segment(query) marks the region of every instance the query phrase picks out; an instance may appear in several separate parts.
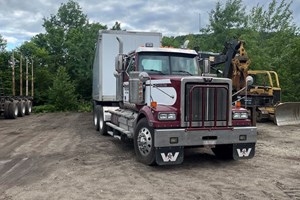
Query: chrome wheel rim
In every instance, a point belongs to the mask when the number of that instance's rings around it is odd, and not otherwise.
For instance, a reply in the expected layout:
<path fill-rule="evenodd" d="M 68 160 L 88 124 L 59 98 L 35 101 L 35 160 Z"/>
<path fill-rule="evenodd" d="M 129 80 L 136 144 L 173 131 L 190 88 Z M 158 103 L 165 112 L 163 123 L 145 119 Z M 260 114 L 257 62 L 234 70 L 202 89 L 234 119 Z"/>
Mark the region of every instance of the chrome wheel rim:
<path fill-rule="evenodd" d="M 22 113 L 25 114 L 25 106 L 23 106 L 22 109 Z"/>
<path fill-rule="evenodd" d="M 97 126 L 97 121 L 98 121 L 97 117 L 97 113 L 95 111 L 94 113 L 94 125 Z"/>
<path fill-rule="evenodd" d="M 143 127 L 145 128 L 140 129 L 139 133 L 138 134 L 137 140 L 138 148 L 140 152 L 143 156 L 146 156 L 150 154 L 152 146 L 152 140 L 151 133 L 148 128 Z"/>
<path fill-rule="evenodd" d="M 18 109 L 19 108 L 15 107 L 15 116 L 19 115 L 18 114 Z"/>
<path fill-rule="evenodd" d="M 104 121 L 102 116 L 100 113 L 99 122 L 99 127 L 101 131 L 103 128 Z"/>

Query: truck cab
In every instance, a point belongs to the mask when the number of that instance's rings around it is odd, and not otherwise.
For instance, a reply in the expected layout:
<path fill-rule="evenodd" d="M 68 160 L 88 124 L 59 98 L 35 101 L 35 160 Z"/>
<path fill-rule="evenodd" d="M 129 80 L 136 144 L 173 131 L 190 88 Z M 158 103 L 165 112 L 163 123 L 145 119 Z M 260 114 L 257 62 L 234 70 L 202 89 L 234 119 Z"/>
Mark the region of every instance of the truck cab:
<path fill-rule="evenodd" d="M 94 102 L 94 120 L 96 129 L 103 134 L 108 134 L 121 139 L 129 139 L 133 140 L 136 155 L 138 160 L 147 165 L 160 164 L 158 165 L 180 164 L 184 159 L 184 147 L 200 147 L 209 146 L 217 156 L 224 158 L 239 159 L 251 158 L 255 155 L 256 127 L 251 125 L 246 109 L 232 107 L 232 81 L 227 78 L 220 78 L 200 71 L 198 54 L 194 50 L 174 48 L 150 47 L 149 44 L 124 54 L 122 40 L 118 39 L 120 43 L 119 53 L 115 60 L 116 100 L 119 104 L 112 105 L 102 102 Z"/>

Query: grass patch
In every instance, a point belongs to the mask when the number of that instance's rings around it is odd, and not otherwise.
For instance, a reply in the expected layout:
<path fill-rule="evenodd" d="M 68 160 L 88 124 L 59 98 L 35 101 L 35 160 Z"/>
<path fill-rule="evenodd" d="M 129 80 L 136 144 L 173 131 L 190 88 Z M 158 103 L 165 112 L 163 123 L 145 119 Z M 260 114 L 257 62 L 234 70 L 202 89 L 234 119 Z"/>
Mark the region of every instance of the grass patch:
<path fill-rule="evenodd" d="M 77 109 L 73 110 L 61 110 L 56 107 L 55 106 L 50 104 L 35 106 L 33 106 L 33 112 L 36 113 L 45 113 L 58 112 L 69 111 L 86 112 L 91 112 L 92 110 L 92 103 L 88 101 L 81 101 L 77 102 Z"/>

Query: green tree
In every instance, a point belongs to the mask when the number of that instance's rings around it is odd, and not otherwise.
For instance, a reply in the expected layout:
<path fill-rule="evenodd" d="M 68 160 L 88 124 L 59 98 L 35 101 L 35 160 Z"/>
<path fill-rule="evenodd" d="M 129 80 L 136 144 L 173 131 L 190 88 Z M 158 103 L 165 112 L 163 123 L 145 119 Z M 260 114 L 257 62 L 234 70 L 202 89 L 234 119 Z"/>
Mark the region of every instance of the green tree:
<path fill-rule="evenodd" d="M 60 110 L 61 111 L 74 110 L 76 109 L 78 105 L 77 104 L 75 91 L 75 87 L 71 80 L 69 75 L 64 67 L 59 67 L 57 71 L 56 77 L 54 78 L 53 85 L 50 89 L 49 92 L 49 97 L 50 103 L 56 107 L 56 109 Z"/>
<path fill-rule="evenodd" d="M 11 52 L 6 51 L 4 50 L 5 51 L 0 51 L 0 95 L 2 94 L 7 95 L 11 95 L 12 93 L 11 86 L 12 88 L 11 73 L 12 75 L 11 69 L 9 66 L 8 61 L 10 60 L 11 56 Z"/>
<path fill-rule="evenodd" d="M 246 15 L 245 8 L 242 4 L 242 0 L 227 0 L 224 6 L 219 2 L 216 3 L 216 7 L 210 12 L 209 17 L 209 23 L 206 28 L 200 30 L 205 34 L 210 34 L 211 36 L 210 40 L 208 41 L 210 46 L 212 47 L 214 51 L 221 51 L 225 42 L 234 38 L 239 38 L 243 31 L 246 25 L 247 19 Z"/>
<path fill-rule="evenodd" d="M 35 105 L 40 105 L 48 102 L 48 90 L 51 85 L 56 72 L 49 70 L 48 62 L 49 63 L 51 62 L 50 58 L 49 53 L 45 48 L 46 47 L 40 47 L 34 42 L 36 37 L 34 37 L 31 41 L 23 43 L 17 50 L 16 58 L 20 61 L 22 55 L 23 60 L 22 64 L 23 68 L 23 77 L 25 77 L 25 73 L 26 59 L 24 58 L 28 58 L 30 62 L 33 61 L 34 73 L 34 78 L 35 86 L 34 91 Z M 25 78 L 23 78 L 23 81 L 25 81 Z M 19 71 L 16 73 L 19 74 Z M 19 68 L 16 69 L 19 70 Z"/>
<path fill-rule="evenodd" d="M 70 0 L 65 4 L 61 4 L 56 15 L 51 15 L 50 18 L 44 18 L 44 22 L 43 25 L 46 31 L 46 35 L 45 35 L 47 43 L 47 49 L 52 57 L 52 59 L 54 66 L 52 67 L 58 67 L 56 66 L 64 65 L 66 62 L 65 58 L 68 53 L 68 49 L 66 44 L 67 36 L 70 30 L 82 27 L 88 23 L 87 16 L 83 13 L 81 8 L 77 2 Z"/>
<path fill-rule="evenodd" d="M 180 42 L 178 38 L 173 36 L 169 37 L 165 36 L 162 38 L 162 46 L 171 47 L 179 48 L 180 46 Z"/>
<path fill-rule="evenodd" d="M 255 69 L 272 70 L 276 71 L 278 73 L 281 85 L 282 93 L 282 101 L 300 101 L 296 91 L 299 92 L 299 89 L 296 84 L 299 79 L 300 74 L 299 72 L 300 62 L 298 61 L 299 49 L 296 44 L 299 44 L 299 36 L 296 34 L 298 29 L 293 22 L 292 12 L 290 7 L 293 2 L 284 0 L 280 2 L 273 0 L 265 9 L 262 5 L 258 5 L 252 9 L 248 17 L 248 33 L 244 35 L 245 40 L 248 41 L 247 44 L 252 62 L 251 68 Z"/>
<path fill-rule="evenodd" d="M 94 48 L 97 38 L 98 31 L 102 29 L 107 29 L 107 26 L 104 26 L 99 23 L 89 23 L 86 15 L 82 11 L 81 7 L 77 2 L 70 0 L 66 4 L 62 4 L 56 15 L 51 15 L 50 18 L 44 19 L 44 26 L 46 30 L 45 36 L 40 36 L 37 41 L 42 44 L 47 45 L 46 49 L 49 53 L 50 61 L 48 64 L 50 71 L 56 71 L 57 66 L 65 66 L 68 73 L 75 84 L 79 97 L 86 100 L 90 100 L 92 89 L 92 67 L 94 52 Z"/>

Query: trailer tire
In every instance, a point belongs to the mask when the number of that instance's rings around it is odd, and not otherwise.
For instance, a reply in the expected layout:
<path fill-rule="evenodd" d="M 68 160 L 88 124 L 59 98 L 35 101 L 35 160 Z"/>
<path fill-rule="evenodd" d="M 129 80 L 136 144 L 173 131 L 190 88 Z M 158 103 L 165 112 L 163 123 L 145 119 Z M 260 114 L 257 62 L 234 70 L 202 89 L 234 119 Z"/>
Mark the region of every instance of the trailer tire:
<path fill-rule="evenodd" d="M 154 138 L 154 131 L 152 127 L 150 127 L 146 118 L 144 118 L 139 121 L 135 130 L 134 139 L 134 147 L 137 158 L 137 160 L 147 165 L 155 165 L 156 163 L 155 155 Z"/>
<path fill-rule="evenodd" d="M 32 101 L 28 100 L 29 101 L 25 101 L 25 115 L 30 115 L 30 114 L 32 111 Z"/>
<path fill-rule="evenodd" d="M 4 106 L 4 117 L 5 119 L 9 119 L 10 118 L 9 115 L 9 109 L 10 101 L 5 101 Z"/>
<path fill-rule="evenodd" d="M 98 119 L 99 129 L 100 135 L 108 135 L 107 132 L 107 126 L 105 121 L 104 120 L 104 114 L 103 107 L 99 105 Z"/>
<path fill-rule="evenodd" d="M 23 117 L 25 114 L 25 102 L 22 100 L 18 102 L 18 117 Z"/>
<path fill-rule="evenodd" d="M 224 144 L 220 145 L 216 145 L 216 147 L 214 148 L 212 148 L 213 153 L 215 154 L 217 158 L 225 160 L 233 160 L 233 145 L 231 144 Z"/>
<path fill-rule="evenodd" d="M 9 119 L 16 119 L 18 115 L 18 109 L 17 102 L 15 101 L 11 102 L 10 102 L 8 111 Z"/>
<path fill-rule="evenodd" d="M 93 118 L 94 126 L 97 132 L 98 130 L 99 132 L 99 118 L 100 106 L 95 104 L 94 105 L 93 114 Z"/>

